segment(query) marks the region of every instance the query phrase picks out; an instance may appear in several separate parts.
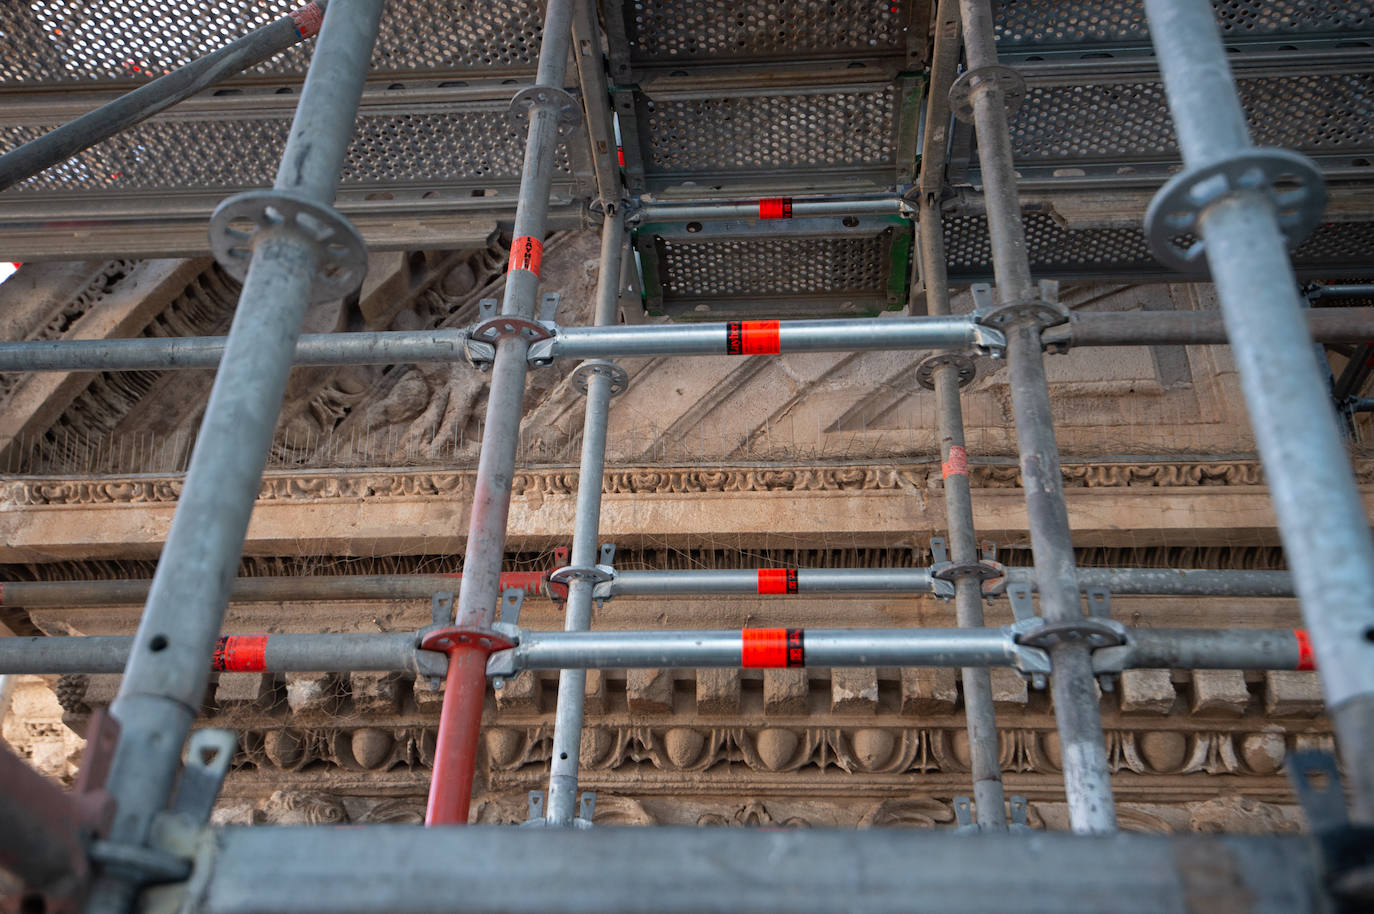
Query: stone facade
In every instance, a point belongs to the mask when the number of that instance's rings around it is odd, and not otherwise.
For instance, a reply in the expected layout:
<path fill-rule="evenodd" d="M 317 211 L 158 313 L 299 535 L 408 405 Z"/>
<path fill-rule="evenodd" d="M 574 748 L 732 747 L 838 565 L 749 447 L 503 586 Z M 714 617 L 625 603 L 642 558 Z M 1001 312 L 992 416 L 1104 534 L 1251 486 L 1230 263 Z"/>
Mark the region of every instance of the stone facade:
<path fill-rule="evenodd" d="M 602 529 L 623 568 L 925 565 L 945 523 L 931 393 L 916 384 L 911 352 L 625 361 L 632 385 L 612 406 Z M 582 786 L 597 793 L 597 823 L 740 826 L 942 826 L 954 822 L 954 799 L 970 792 L 960 686 L 952 670 L 606 671 L 589 675 Z M 486 378 L 464 365 L 297 370 L 294 374 L 246 546 L 243 574 L 459 572 L 475 458 L 484 419 Z M 1074 539 L 1083 565 L 1282 568 L 1276 531 L 1227 352 L 1222 346 L 1073 352 L 1049 361 Z M 182 486 L 181 471 L 208 385 L 208 372 L 0 377 L 0 578 L 15 581 L 150 576 Z M 201 725 L 234 728 L 241 745 L 216 815 L 223 822 L 419 822 L 428 783 L 441 686 L 394 675 L 222 674 L 208 689 Z M 1303 826 L 1281 767 L 1286 751 L 1332 745 L 1314 674 L 1131 671 L 1101 698 L 1122 827 L 1150 831 L 1289 831 Z M 215 333 L 222 329 L 237 288 L 213 266 L 192 260 L 25 266 L 0 292 L 11 338 Z M 567 380 L 572 364 L 533 371 L 511 517 L 511 569 L 545 569 L 572 531 L 582 402 Z M 498 293 L 504 257 L 494 249 L 378 256 L 356 314 L 335 303 L 312 310 L 310 330 L 463 326 L 482 297 Z M 953 625 L 952 607 L 933 598 L 815 598 L 614 600 L 597 609 L 598 628 Z M 556 678 L 525 673 L 489 694 L 473 820 L 508 823 L 525 819 L 528 792 L 546 786 Z M 986 360 L 966 396 L 976 527 L 1010 565 L 1030 559 L 1004 367 Z M 1032 826 L 1067 827 L 1050 697 L 1002 670 L 993 681 L 1007 793 L 1027 797 Z M 117 675 L 24 680 L 3 735 L 46 773 L 69 782 L 89 711 L 113 699 Z M 226 632 L 409 631 L 429 621 L 426 604 L 305 602 L 231 605 Z M 1133 626 L 1298 627 L 1295 601 L 1115 597 L 1113 615 Z M 0 623 L 19 634 L 129 634 L 137 626 L 138 606 L 28 609 L 0 604 Z M 597 250 L 591 232 L 551 238 L 545 254 L 546 286 L 564 292 L 559 321 L 585 324 Z M 1080 285 L 1062 289 L 1069 306 L 1122 310 L 1212 307 L 1207 287 Z M 529 628 L 562 628 L 557 606 L 531 598 L 521 617 Z M 1374 463 L 1355 453 L 1363 495 L 1374 500 Z M 989 625 L 1009 621 L 1005 600 L 988 606 Z"/>

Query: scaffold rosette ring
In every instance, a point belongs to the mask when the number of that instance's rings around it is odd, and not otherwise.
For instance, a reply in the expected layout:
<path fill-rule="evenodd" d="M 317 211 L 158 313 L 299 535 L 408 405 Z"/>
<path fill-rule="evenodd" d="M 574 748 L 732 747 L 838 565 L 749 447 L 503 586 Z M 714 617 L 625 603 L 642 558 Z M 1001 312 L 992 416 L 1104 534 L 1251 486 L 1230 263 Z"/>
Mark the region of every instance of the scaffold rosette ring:
<path fill-rule="evenodd" d="M 310 295 L 311 303 L 329 302 L 350 295 L 360 287 L 367 270 L 367 248 L 357 229 L 331 206 L 322 205 L 302 196 L 275 190 L 262 190 L 237 194 L 222 201 L 210 219 L 210 245 L 216 261 L 230 275 L 241 282 L 246 278 L 260 232 L 289 229 L 318 247 L 320 254 Z"/>
<path fill-rule="evenodd" d="M 1306 238 L 1321 220 L 1327 198 L 1324 179 L 1318 166 L 1305 156 L 1289 150 L 1272 148 L 1249 149 L 1203 167 L 1186 170 L 1170 179 L 1154 196 L 1144 218 L 1144 229 L 1153 255 L 1163 264 L 1183 272 L 1200 272 L 1206 270 L 1205 241 L 1199 238 L 1180 245 L 1178 238 L 1200 234 L 1202 215 L 1212 204 L 1240 192 L 1258 192 L 1270 196 L 1277 211 L 1278 224 L 1291 248 Z"/>

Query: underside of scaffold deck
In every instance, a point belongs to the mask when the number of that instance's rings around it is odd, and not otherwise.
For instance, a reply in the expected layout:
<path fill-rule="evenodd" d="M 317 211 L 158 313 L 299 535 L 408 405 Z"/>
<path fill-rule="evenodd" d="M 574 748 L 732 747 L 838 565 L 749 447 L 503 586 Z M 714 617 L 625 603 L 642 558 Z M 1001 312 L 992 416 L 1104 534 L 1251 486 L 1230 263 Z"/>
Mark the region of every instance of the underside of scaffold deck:
<path fill-rule="evenodd" d="M 1374 4 L 1246 0 L 917 0 L 440 2 L 331 0 L 305 4 L 139 0 L 93 4 L 39 0 L 0 7 L 0 240 L 13 260 L 210 256 L 244 286 L 228 337 L 0 343 L 0 371 L 218 369 L 176 510 L 152 581 L 20 583 L 4 595 L 27 606 L 147 603 L 137 635 L 0 640 L 0 673 L 125 673 L 109 715 L 93 721 L 85 764 L 69 796 L 0 751 L 0 861 L 29 887 L 17 910 L 265 912 L 488 911 L 1356 911 L 1374 903 L 1374 547 L 1312 344 L 1369 344 L 1374 312 L 1364 306 L 1303 310 L 1314 300 L 1367 304 L 1374 267 Z M 930 567 L 620 571 L 598 539 L 610 403 L 629 383 L 617 359 L 882 351 L 912 352 L 912 373 L 939 401 L 940 479 L 949 532 Z M 588 669 L 958 667 L 966 716 L 970 793 L 949 833 L 594 829 L 579 778 Z M 235 577 L 291 367 L 410 362 L 461 362 L 491 374 L 461 576 L 396 575 L 283 582 Z M 1074 347 L 1230 343 L 1291 572 L 1077 567 L 1043 353 Z M 392 671 L 445 680 L 425 826 L 316 830 L 212 828 L 207 821 L 235 750 L 232 732 L 193 728 L 210 672 Z M 1342 756 L 1296 753 L 1287 762 L 1311 835 L 1171 837 L 1119 834 L 1098 690 L 1134 669 L 1318 670 Z M 358 295 L 370 252 L 453 248 L 511 238 L 504 293 L 466 329 L 301 335 L 309 304 Z M 558 359 L 582 360 L 573 381 L 587 400 L 571 554 L 549 574 L 502 573 L 527 378 Z M 958 627 L 592 630 L 592 606 L 628 596 L 922 593 L 955 603 Z M 486 689 L 528 669 L 560 670 L 547 793 L 532 798 L 529 828 L 467 828 Z M 1006 569 L 977 547 L 960 390 L 976 371 L 973 355 L 1005 360 L 1034 569 Z M 1032 834 L 1022 798 L 1004 795 L 989 669 L 1006 666 L 1051 695 L 1071 834 Z M 387 634 L 221 635 L 229 601 L 299 597 L 432 600 L 432 626 Z M 1306 627 L 1263 631 L 1127 626 L 1109 616 L 1109 593 L 1233 597 L 1297 596 Z M 1222 307 L 1208 315 L 1069 314 L 1054 280 L 1211 281 Z M 559 326 L 541 298 L 541 262 L 550 231 L 593 227 L 602 239 L 591 327 Z M 517 623 L 524 595 L 559 592 L 566 631 L 533 631 Z M 950 285 L 974 285 L 975 311 L 951 314 Z M 1008 600 L 1012 624 L 986 625 L 985 601 Z"/>

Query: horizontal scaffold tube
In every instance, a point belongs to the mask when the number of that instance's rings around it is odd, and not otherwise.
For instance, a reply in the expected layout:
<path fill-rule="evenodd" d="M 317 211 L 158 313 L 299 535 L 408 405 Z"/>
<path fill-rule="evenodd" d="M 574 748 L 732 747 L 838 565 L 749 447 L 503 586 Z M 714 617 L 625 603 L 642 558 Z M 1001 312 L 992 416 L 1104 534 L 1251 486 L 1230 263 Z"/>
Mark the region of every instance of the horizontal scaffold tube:
<path fill-rule="evenodd" d="M 33 341 L 0 343 L 0 371 L 131 371 L 217 368 L 226 344 L 227 337 L 141 338 L 127 339 Z M 467 335 L 464 330 L 434 330 L 316 334 L 302 334 L 298 339 L 293 360 L 294 366 L 332 366 L 463 360 Z"/>
<path fill-rule="evenodd" d="M 530 344 L 530 359 L 541 364 L 555 358 L 580 359 L 678 355 L 751 355 L 799 352 L 964 349 L 973 347 L 999 352 L 1005 344 L 999 331 L 982 325 L 969 315 L 898 318 L 768 321 L 590 327 L 552 327 L 550 337 Z M 225 337 L 148 338 L 0 342 L 0 371 L 129 371 L 216 368 L 223 353 Z M 458 329 L 314 334 L 299 336 L 293 366 L 328 366 L 458 361 L 467 359 L 468 331 Z M 1212 312 L 1077 314 L 1072 324 L 1045 332 L 1046 345 L 1062 344 L 1083 347 L 1225 344 L 1219 316 Z M 1316 343 L 1360 342 L 1374 337 L 1374 308 L 1322 308 L 1305 312 Z"/>
<path fill-rule="evenodd" d="M 1048 656 L 1042 651 L 1017 642 L 1024 635 L 1010 627 L 977 629 L 801 629 L 779 628 L 703 631 L 523 632 L 516 648 L 491 655 L 488 673 L 504 676 L 526 669 L 728 668 L 819 667 L 1012 666 L 1025 673 L 1048 672 Z M 1097 650 L 1102 672 L 1136 668 L 1309 670 L 1315 668 L 1309 641 L 1304 630 L 1125 629 L 1125 644 Z"/>
<path fill-rule="evenodd" d="M 815 217 L 835 217 L 867 215 L 901 215 L 915 208 L 896 194 L 877 194 L 827 197 L 780 197 L 734 202 L 687 201 L 643 203 L 637 211 L 641 223 L 664 222 L 684 222 L 696 220 L 767 220 Z"/>
<path fill-rule="evenodd" d="M 456 589 L 461 574 L 415 574 L 411 575 L 309 576 L 244 577 L 233 580 L 230 602 L 309 601 L 313 600 L 366 601 L 429 599 L 434 593 Z M 141 604 L 146 601 L 151 580 L 122 580 L 15 582 L 0 582 L 0 605 L 34 608 Z M 519 588 L 532 596 L 548 593 L 544 572 L 503 572 L 501 579 L 501 589 Z"/>
<path fill-rule="evenodd" d="M 970 316 L 879 319 L 780 321 L 741 321 L 724 323 L 552 328 L 553 336 L 530 345 L 531 360 L 660 355 L 747 355 L 786 352 L 827 351 L 960 349 L 972 346 L 1000 347 L 1000 332 L 980 325 Z M 116 371 L 209 368 L 217 365 L 224 348 L 224 337 L 0 342 L 0 371 Z M 468 335 L 464 329 L 367 333 L 307 334 L 298 339 L 293 365 L 319 366 L 465 360 Z"/>
<path fill-rule="evenodd" d="M 714 594 L 800 595 L 811 594 L 869 593 L 953 595 L 953 584 L 935 577 L 931 568 L 876 568 L 820 569 L 769 568 L 730 570 L 699 569 L 656 571 L 616 571 L 611 579 L 598 584 L 593 594 L 597 600 L 625 596 L 657 596 Z M 1182 569 L 1078 569 L 1080 590 L 1103 589 L 1117 595 L 1155 595 L 1281 597 L 1292 596 L 1291 576 L 1285 571 Z M 990 595 L 1003 593 L 1008 583 L 1023 582 L 1035 588 L 1034 570 L 1027 568 L 1006 569 L 1004 581 L 990 580 L 985 591 Z"/>
<path fill-rule="evenodd" d="M 1129 630 L 1126 645 L 1096 650 L 1093 657 L 1095 671 L 1105 672 L 1117 669 L 1166 669 L 1315 670 L 1316 660 L 1306 630 L 1160 629 L 1134 628 Z"/>
<path fill-rule="evenodd" d="M 935 579 L 928 568 L 770 569 L 617 571 L 612 579 L 596 585 L 595 598 L 713 594 L 801 595 L 854 593 L 946 594 L 948 582 Z M 1285 571 L 1178 569 L 1084 569 L 1077 571 L 1081 590 L 1104 589 L 1118 595 L 1140 595 L 1292 597 L 1291 576 Z M 427 599 L 434 593 L 455 588 L 461 574 L 416 574 L 410 575 L 244 577 L 233 581 L 231 602 L 305 601 L 326 599 L 363 601 Z M 0 605 L 32 608 L 131 605 L 146 602 L 150 580 L 0 582 Z M 549 585 L 544 572 L 505 572 L 501 578 L 501 589 L 518 588 L 533 596 L 548 594 L 561 600 L 564 585 Z M 1010 568 L 1003 583 L 990 582 L 988 593 L 1001 593 L 1008 582 L 1023 581 L 1035 586 L 1030 569 Z"/>
<path fill-rule="evenodd" d="M 935 580 L 928 568 L 866 568 L 832 569 L 763 568 L 728 570 L 703 569 L 653 571 L 616 571 L 612 579 L 598 584 L 594 591 L 595 599 L 606 599 L 617 596 L 657 596 L 711 594 L 744 594 L 777 595 L 818 593 L 885 593 L 908 594 L 942 593 L 953 596 L 953 584 Z"/>
<path fill-rule="evenodd" d="M 1041 337 L 1046 345 L 1067 344 L 1075 348 L 1131 346 L 1228 344 L 1228 340 L 1220 311 L 1141 311 L 1108 313 L 1076 312 L 1069 323 L 1046 330 Z M 1374 308 L 1314 308 L 1302 313 L 1315 343 L 1357 343 L 1374 339 Z"/>
<path fill-rule="evenodd" d="M 735 668 L 921 666 L 951 667 L 972 666 L 1016 666 L 1028 672 L 1049 672 L 1047 656 L 1042 651 L 1017 644 L 1011 629 L 830 629 L 748 628 L 741 630 L 523 632 L 516 648 L 492 655 L 487 672 L 495 676 L 526 669 Z"/>
<path fill-rule="evenodd" d="M 753 628 L 739 630 L 544 632 L 520 631 L 517 647 L 491 655 L 487 673 L 503 677 L 525 669 L 735 668 L 815 667 L 1010 666 L 1027 673 L 1050 672 L 1045 652 L 1017 642 L 1018 632 L 1011 628 L 957 629 L 815 629 Z M 418 649 L 419 633 L 350 634 L 253 634 L 220 636 L 212 665 L 213 672 L 328 672 L 387 671 L 442 677 L 448 663 L 444 653 Z M 1172 669 L 1310 670 L 1316 667 L 1309 640 L 1304 630 L 1144 629 L 1125 629 L 1125 644 L 1096 650 L 1093 665 L 1099 673 L 1139 668 Z M 126 636 L 50 636 L 0 638 L 0 674 L 117 673 L 123 671 L 133 640 Z"/>
<path fill-rule="evenodd" d="M 346 672 L 365 671 L 404 672 L 427 676 L 443 676 L 448 664 L 444 654 L 419 649 L 416 632 L 400 633 L 328 634 L 264 634 L 220 635 L 210 668 L 216 672 Z M 7 674 L 122 673 L 134 641 L 129 636 L 49 636 L 0 638 L 0 670 Z"/>
<path fill-rule="evenodd" d="M 1287 571 L 1255 570 L 1088 568 L 1079 568 L 1076 575 L 1081 591 L 1101 589 L 1117 595 L 1269 597 L 1293 597 L 1292 576 Z M 1034 571 L 1028 567 L 1007 569 L 1006 583 L 1021 581 L 1035 588 Z M 993 589 L 1000 592 L 1006 587 L 1002 585 Z"/>

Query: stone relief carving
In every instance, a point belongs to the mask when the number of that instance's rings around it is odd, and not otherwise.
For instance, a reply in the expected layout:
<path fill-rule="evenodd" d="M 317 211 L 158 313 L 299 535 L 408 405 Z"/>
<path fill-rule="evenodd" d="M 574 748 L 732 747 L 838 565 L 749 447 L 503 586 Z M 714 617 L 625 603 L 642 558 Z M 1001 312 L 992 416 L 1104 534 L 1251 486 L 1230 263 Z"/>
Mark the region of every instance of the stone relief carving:
<path fill-rule="evenodd" d="M 640 826 L 662 824 L 689 824 L 712 827 L 806 828 L 816 826 L 871 828 L 950 828 L 957 822 L 951 800 L 938 797 L 906 796 L 874 801 L 855 798 L 831 802 L 751 798 L 733 801 L 691 796 L 674 797 L 666 818 L 651 811 L 645 801 L 624 794 L 599 793 L 593 821 L 598 826 Z M 220 801 L 213 819 L 218 824 L 263 825 L 422 824 L 425 805 L 420 797 L 380 798 L 312 790 L 275 790 L 257 801 L 234 797 Z M 1118 804 L 1118 820 L 1123 831 L 1162 834 L 1184 831 L 1242 834 L 1292 834 L 1304 830 L 1300 811 L 1293 805 L 1268 803 L 1244 797 L 1222 797 L 1171 806 L 1127 801 Z M 504 792 L 477 796 L 471 817 L 473 823 L 514 826 L 528 819 L 528 803 L 523 794 Z M 1027 803 L 1027 823 L 1032 829 L 1062 828 L 1063 804 L 1051 801 Z"/>
<path fill-rule="evenodd" d="M 582 739 L 582 769 L 593 772 L 630 772 L 638 765 L 648 765 L 657 770 L 730 778 L 740 769 L 761 773 L 820 772 L 832 775 L 901 776 L 926 773 L 965 773 L 970 769 L 966 731 L 952 728 L 897 726 L 819 727 L 751 727 L 611 726 L 592 723 L 585 728 Z M 1280 776 L 1286 753 L 1303 748 L 1334 748 L 1330 735 L 1261 731 L 1108 730 L 1105 735 L 1111 772 L 1144 775 L 1231 775 L 1255 777 Z M 331 770 L 385 772 L 429 769 L 433 761 L 436 729 L 422 726 L 375 727 L 294 727 L 244 731 L 232 770 L 242 772 Z M 543 723 L 531 727 L 489 726 L 482 735 L 491 772 L 525 774 L 545 771 L 550 758 L 552 727 Z M 1058 737 L 1054 729 L 1018 728 L 999 731 L 1000 765 L 1006 773 L 1059 774 L 1062 765 Z"/>
<path fill-rule="evenodd" d="M 917 490 L 925 487 L 930 472 L 938 475 L 938 465 L 921 463 L 900 467 L 811 467 L 782 470 L 725 467 L 710 469 L 609 469 L 602 491 L 608 495 L 764 492 Z M 275 474 L 264 477 L 258 501 L 302 501 L 436 497 L 465 498 L 471 493 L 473 470 L 437 471 Z M 29 507 L 94 504 L 136 504 L 176 502 L 182 489 L 181 476 L 154 478 L 34 478 L 13 480 L 0 487 L 0 505 Z M 1186 464 L 1065 464 L 1065 484 L 1079 487 L 1257 485 L 1263 481 L 1259 465 L 1248 460 L 1226 463 Z M 517 497 L 576 495 L 577 473 L 561 468 L 524 470 L 516 473 L 512 487 Z M 986 488 L 1015 488 L 1020 481 L 1016 467 L 986 466 L 971 468 L 974 486 Z M 1374 483 L 1374 460 L 1355 462 L 1360 483 Z"/>

